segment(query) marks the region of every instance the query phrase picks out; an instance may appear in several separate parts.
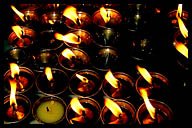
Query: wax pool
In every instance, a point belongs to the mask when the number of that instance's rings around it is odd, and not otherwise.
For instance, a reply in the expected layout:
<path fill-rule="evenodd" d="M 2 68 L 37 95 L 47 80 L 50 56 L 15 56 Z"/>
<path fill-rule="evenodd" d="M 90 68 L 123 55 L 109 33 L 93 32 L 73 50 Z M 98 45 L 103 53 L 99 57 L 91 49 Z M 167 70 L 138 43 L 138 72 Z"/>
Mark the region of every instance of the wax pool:
<path fill-rule="evenodd" d="M 56 101 L 50 100 L 51 101 L 46 101 L 40 104 L 37 109 L 37 115 L 38 119 L 42 121 L 42 122 L 49 123 L 54 123 L 60 120 L 61 120 L 64 115 L 64 107 L 61 103 Z"/>

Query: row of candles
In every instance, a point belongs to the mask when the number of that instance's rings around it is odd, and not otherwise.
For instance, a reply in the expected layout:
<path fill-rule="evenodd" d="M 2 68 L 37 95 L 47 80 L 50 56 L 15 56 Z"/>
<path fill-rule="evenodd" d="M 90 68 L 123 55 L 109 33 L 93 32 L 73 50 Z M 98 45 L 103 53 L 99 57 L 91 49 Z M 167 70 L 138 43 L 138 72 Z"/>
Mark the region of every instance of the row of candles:
<path fill-rule="evenodd" d="M 87 30 L 92 22 L 100 28 L 102 28 L 102 33 L 106 34 L 106 39 L 114 30 L 110 28 L 115 28 L 121 24 L 122 18 L 121 14 L 115 10 L 102 7 L 93 14 L 92 18 L 86 13 L 77 11 L 77 9 L 72 6 L 68 6 L 62 13 L 62 14 L 54 12 L 48 13 L 42 16 L 43 22 L 51 28 L 54 39 L 50 41 L 50 44 L 57 42 L 56 40 L 63 41 L 70 48 L 65 48 L 56 59 L 61 67 L 69 71 L 75 71 L 71 78 L 61 69 L 53 68 L 43 65 L 43 71 L 36 76 L 34 75 L 33 71 L 26 67 L 17 66 L 15 63 L 10 63 L 10 69 L 4 74 L 5 90 L 11 94 L 4 98 L 4 105 L 6 109 L 4 121 L 6 123 L 16 123 L 25 120 L 32 110 L 33 117 L 38 121 L 44 123 L 60 123 L 65 117 L 70 124 L 81 123 L 92 123 L 96 122 L 100 119 L 105 124 L 133 124 L 137 120 L 139 124 L 155 124 L 165 122 L 173 119 L 173 113 L 169 106 L 162 102 L 161 101 L 149 99 L 150 95 L 155 95 L 154 93 L 159 92 L 168 85 L 168 81 L 166 77 L 158 73 L 153 72 L 149 72 L 144 68 L 137 65 L 136 68 L 142 74 L 135 82 L 131 76 L 122 72 L 110 72 L 109 67 L 105 67 L 105 71 L 108 70 L 105 75 L 105 79 L 101 81 L 101 76 L 95 71 L 85 69 L 90 60 L 88 54 L 82 50 L 88 46 L 92 39 L 90 34 Z M 37 36 L 36 33 L 31 26 L 34 21 L 39 22 L 37 16 L 34 11 L 27 10 L 26 12 L 22 13 L 13 6 L 10 7 L 20 16 L 16 20 L 16 24 L 20 22 L 26 26 L 21 27 L 17 25 L 12 27 L 13 31 L 9 36 L 8 40 L 12 46 L 22 50 L 19 48 L 30 48 L 35 42 Z M 187 46 L 188 32 L 183 22 L 183 17 L 186 18 L 186 13 L 182 12 L 181 5 L 179 5 L 178 10 L 170 13 L 170 14 L 174 13 L 178 23 L 179 27 L 173 44 L 179 52 L 187 58 L 188 58 L 188 51 Z M 36 83 L 36 87 L 42 94 L 47 95 L 39 99 L 32 105 L 30 99 L 20 93 L 27 93 Z M 136 111 L 135 107 L 129 102 L 127 100 L 131 97 L 135 89 L 145 102 Z M 70 92 L 78 97 L 72 98 L 70 103 L 67 107 L 64 100 L 58 96 L 66 91 L 67 87 L 69 87 Z M 91 98 L 93 96 L 97 94 L 101 89 L 106 97 L 104 100 L 104 106 L 102 110 L 97 101 Z M 62 34 L 54 30 L 59 23 L 59 28 L 63 23 L 62 19 L 63 15 L 66 18 L 65 25 L 71 29 L 67 34 Z M 114 59 L 116 59 L 116 52 L 112 47 L 103 48 L 98 53 L 106 56 L 110 54 L 114 55 Z M 45 54 L 45 58 L 49 58 L 50 53 L 43 52 L 39 55 L 40 59 Z M 52 50 L 54 50 L 62 46 L 63 42 L 55 47 L 51 46 Z M 33 56 L 35 61 L 39 56 Z M 182 38 L 181 42 L 176 40 Z M 175 20 L 171 22 L 175 24 Z M 46 39 L 49 35 L 45 35 Z M 54 4 L 54 7 L 59 6 Z"/>
<path fill-rule="evenodd" d="M 4 97 L 4 104 L 6 109 L 5 114 L 5 123 L 16 123 L 22 121 L 30 114 L 31 110 L 34 118 L 38 121 L 44 123 L 58 123 L 64 119 L 65 115 L 67 120 L 70 124 L 79 123 L 92 123 L 97 122 L 101 117 L 101 121 L 105 124 L 134 124 L 136 121 L 136 116 L 139 123 L 142 124 L 162 123 L 172 119 L 172 110 L 164 103 L 157 100 L 148 99 L 153 92 L 158 93 L 168 85 L 168 79 L 159 73 L 149 72 L 144 68 L 137 65 L 136 67 L 141 74 L 141 76 L 137 79 L 134 87 L 134 82 L 132 77 L 125 73 L 121 72 L 116 72 L 112 73 L 110 69 L 105 75 L 105 79 L 102 81 L 99 75 L 95 71 L 89 70 L 81 70 L 77 72 L 69 79 L 66 73 L 61 70 L 55 69 L 52 70 L 50 67 L 46 67 L 44 72 L 39 74 L 36 79 L 36 81 L 31 70 L 25 67 L 20 67 L 14 63 L 10 63 L 10 70 L 6 72 L 5 77 L 6 90 L 11 94 Z M 39 99 L 32 105 L 30 100 L 26 96 L 22 95 L 31 89 L 33 85 L 35 80 L 37 88 L 44 96 Z M 132 95 L 134 88 L 135 88 L 140 96 L 144 98 L 144 103 L 139 108 L 137 113 L 135 107 L 131 103 L 127 101 Z M 67 87 L 69 83 L 69 89 L 75 96 L 67 107 L 63 99 L 57 96 L 60 94 L 65 92 Z M 101 89 L 105 95 L 104 103 L 105 105 L 101 111 L 99 103 L 90 97 L 95 96 Z"/>

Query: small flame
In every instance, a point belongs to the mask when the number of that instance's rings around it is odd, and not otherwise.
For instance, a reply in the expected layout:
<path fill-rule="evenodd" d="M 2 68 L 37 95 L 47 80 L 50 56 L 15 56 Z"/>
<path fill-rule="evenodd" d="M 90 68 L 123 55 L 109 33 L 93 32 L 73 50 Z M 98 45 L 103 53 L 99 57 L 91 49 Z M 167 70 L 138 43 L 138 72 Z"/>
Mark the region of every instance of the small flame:
<path fill-rule="evenodd" d="M 76 55 L 68 48 L 67 48 L 63 50 L 62 53 L 63 56 L 70 60 L 73 58 L 71 57 L 76 57 Z"/>
<path fill-rule="evenodd" d="M 136 67 L 137 69 L 143 77 L 148 83 L 152 84 L 152 77 L 148 71 L 144 68 L 137 65 Z"/>
<path fill-rule="evenodd" d="M 82 82 L 87 83 L 88 83 L 88 79 L 85 77 L 81 75 L 77 74 L 76 73 L 76 77 L 80 79 Z"/>
<path fill-rule="evenodd" d="M 81 39 L 75 34 L 73 33 L 69 33 L 65 35 L 63 35 L 59 33 L 55 33 L 55 35 L 54 35 L 56 39 L 63 41 L 65 41 L 69 43 L 76 44 L 80 44 L 81 43 Z"/>
<path fill-rule="evenodd" d="M 16 106 L 14 106 L 16 110 L 17 106 L 16 97 L 15 98 L 16 90 L 16 86 L 17 84 L 15 80 L 9 80 L 9 81 L 11 88 L 10 101 L 10 106 L 14 104 Z"/>
<path fill-rule="evenodd" d="M 20 70 L 18 65 L 14 63 L 10 63 L 11 77 L 14 78 L 15 78 L 15 75 L 19 75 Z"/>
<path fill-rule="evenodd" d="M 187 58 L 188 58 L 188 49 L 184 44 L 180 43 L 176 43 L 175 46 L 178 51 Z"/>
<path fill-rule="evenodd" d="M 110 84 L 111 85 L 115 88 L 118 88 L 118 82 L 119 80 L 114 77 L 111 71 L 112 70 L 110 70 L 106 73 L 105 78 Z"/>
<path fill-rule="evenodd" d="M 16 110 L 17 119 L 20 120 L 24 117 L 24 113 L 17 111 Z"/>
<path fill-rule="evenodd" d="M 114 115 L 117 117 L 119 117 L 120 114 L 122 114 L 122 111 L 118 104 L 108 98 L 105 98 L 104 103 L 107 108 L 110 109 L 110 110 L 113 114 Z"/>
<path fill-rule="evenodd" d="M 179 27 L 179 28 L 184 38 L 187 38 L 188 36 L 188 31 L 185 25 L 179 16 L 178 18 L 177 16 Z"/>
<path fill-rule="evenodd" d="M 73 97 L 70 103 L 71 107 L 73 110 L 74 111 L 78 114 L 81 115 L 83 110 L 84 112 L 85 110 L 85 108 L 83 107 L 78 99 L 78 98 L 75 97 L 74 99 Z"/>
<path fill-rule="evenodd" d="M 21 27 L 19 26 L 13 26 L 11 27 L 13 31 L 14 31 L 17 36 L 17 37 L 21 39 L 22 33 L 23 31 Z"/>
<path fill-rule="evenodd" d="M 105 23 L 108 23 L 110 20 L 110 11 L 105 11 L 107 10 L 103 7 L 100 8 L 100 13 Z"/>
<path fill-rule="evenodd" d="M 52 71 L 50 67 L 46 67 L 45 69 L 45 73 L 48 80 L 51 81 L 53 78 Z"/>
<path fill-rule="evenodd" d="M 23 22 L 25 22 L 24 15 L 24 14 L 17 10 L 14 5 L 9 6 L 11 7 L 16 14 L 20 17 Z"/>
<path fill-rule="evenodd" d="M 77 13 L 77 9 L 76 8 L 72 6 L 69 6 L 63 11 L 63 15 L 68 18 L 72 20 L 76 25 L 77 23 L 78 16 Z"/>
<path fill-rule="evenodd" d="M 53 24 L 51 25 L 55 24 L 53 20 L 48 20 L 49 24 Z"/>
<path fill-rule="evenodd" d="M 176 18 L 177 16 L 181 17 L 182 11 L 182 4 L 178 4 L 178 10 L 177 8 Z"/>
<path fill-rule="evenodd" d="M 141 95 L 143 98 L 147 109 L 152 119 L 155 119 L 155 113 L 156 109 L 153 107 L 148 98 L 147 91 L 145 89 L 141 88 L 140 91 Z"/>

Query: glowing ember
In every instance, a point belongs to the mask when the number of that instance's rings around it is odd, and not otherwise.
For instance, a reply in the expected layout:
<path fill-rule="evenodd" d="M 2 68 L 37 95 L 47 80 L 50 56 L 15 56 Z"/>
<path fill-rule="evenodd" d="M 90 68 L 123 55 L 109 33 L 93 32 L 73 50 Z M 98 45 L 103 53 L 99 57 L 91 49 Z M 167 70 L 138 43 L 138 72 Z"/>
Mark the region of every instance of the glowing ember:
<path fill-rule="evenodd" d="M 23 39 L 21 38 L 23 30 L 22 29 L 20 26 L 13 26 L 11 27 L 13 31 L 14 31 L 18 38 Z"/>
<path fill-rule="evenodd" d="M 50 67 L 46 67 L 45 69 L 45 73 L 47 78 L 49 81 L 53 80 L 53 77 L 52 72 Z"/>
<path fill-rule="evenodd" d="M 137 69 L 143 77 L 148 83 L 152 84 L 152 77 L 148 71 L 144 68 L 137 65 L 136 67 Z"/>
<path fill-rule="evenodd" d="M 81 75 L 77 74 L 76 73 L 76 77 L 80 79 L 82 82 L 87 83 L 88 83 L 89 80 L 85 77 Z"/>
<path fill-rule="evenodd" d="M 115 88 L 119 88 L 118 87 L 119 80 L 114 77 L 111 71 L 112 70 L 110 70 L 106 73 L 105 78 L 110 84 L 111 85 Z"/>
<path fill-rule="evenodd" d="M 60 33 L 55 33 L 55 35 L 54 35 L 56 39 L 63 41 L 67 41 L 65 42 L 75 44 L 80 44 L 81 42 L 81 38 L 80 38 L 76 35 L 73 33 L 69 33 L 65 35 L 59 34 Z"/>
<path fill-rule="evenodd" d="M 108 23 L 110 20 L 110 11 L 105 11 L 107 10 L 103 7 L 100 8 L 100 13 L 105 23 Z"/>
<path fill-rule="evenodd" d="M 66 17 L 72 20 L 75 24 L 78 24 L 77 22 L 81 23 L 80 20 L 78 19 L 77 10 L 75 7 L 72 6 L 69 6 L 63 11 L 63 14 Z M 78 20 L 78 21 L 77 21 Z"/>
<path fill-rule="evenodd" d="M 62 55 L 68 59 L 70 60 L 74 57 L 76 57 L 76 56 L 70 49 L 66 48 L 66 49 L 62 51 Z"/>
<path fill-rule="evenodd" d="M 9 6 L 11 7 L 16 14 L 20 17 L 23 22 L 25 22 L 24 15 L 24 14 L 17 10 L 14 5 Z"/>
<path fill-rule="evenodd" d="M 188 58 L 188 48 L 182 43 L 176 43 L 175 46 L 176 49 L 183 55 L 187 58 Z"/>

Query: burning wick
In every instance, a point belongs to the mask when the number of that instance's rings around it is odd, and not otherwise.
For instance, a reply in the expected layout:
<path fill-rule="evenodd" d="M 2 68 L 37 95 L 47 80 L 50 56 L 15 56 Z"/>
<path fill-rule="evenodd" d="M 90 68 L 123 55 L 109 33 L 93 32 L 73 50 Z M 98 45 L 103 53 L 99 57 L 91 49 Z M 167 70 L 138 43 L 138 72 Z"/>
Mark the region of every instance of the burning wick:
<path fill-rule="evenodd" d="M 83 107 L 80 102 L 78 98 L 73 98 L 70 103 L 72 109 L 77 115 L 78 113 L 78 116 L 71 119 L 70 120 L 71 123 L 74 124 L 73 121 L 76 121 L 80 123 L 86 123 L 87 121 L 92 119 L 93 117 L 93 113 L 90 109 L 86 108 Z"/>
<path fill-rule="evenodd" d="M 51 82 L 51 87 L 53 87 L 54 83 L 54 81 L 51 68 L 50 67 L 46 67 L 45 70 L 45 74 L 49 82 Z"/>

